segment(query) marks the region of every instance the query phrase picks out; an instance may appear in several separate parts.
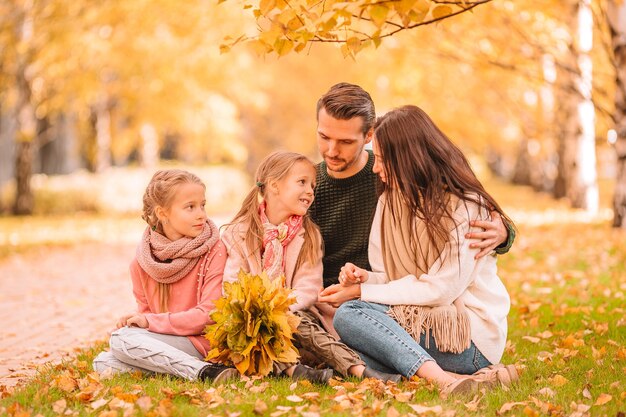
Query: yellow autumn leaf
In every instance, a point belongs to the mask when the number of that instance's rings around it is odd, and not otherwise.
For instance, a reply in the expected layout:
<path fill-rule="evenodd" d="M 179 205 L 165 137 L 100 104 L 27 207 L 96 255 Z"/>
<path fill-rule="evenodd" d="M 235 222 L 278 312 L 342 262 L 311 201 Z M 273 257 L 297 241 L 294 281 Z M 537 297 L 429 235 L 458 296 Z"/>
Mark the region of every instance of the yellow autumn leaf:
<path fill-rule="evenodd" d="M 403 15 L 401 14 L 406 14 L 415 4 L 417 0 L 401 0 L 393 3 L 392 3 L 394 8 L 398 14 Z"/>
<path fill-rule="evenodd" d="M 526 402 L 508 402 L 504 404 L 503 404 L 501 408 L 499 409 L 498 414 L 499 415 L 503 414 L 510 411 L 515 407 L 525 405 L 528 403 Z"/>
<path fill-rule="evenodd" d="M 537 337 L 529 336 L 523 336 L 522 339 L 525 340 L 526 340 L 532 343 L 537 343 L 541 340 Z"/>
<path fill-rule="evenodd" d="M 440 19 L 444 18 L 449 15 L 452 14 L 453 11 L 451 7 L 446 5 L 438 5 L 433 9 L 432 14 L 433 18 L 436 19 Z"/>
<path fill-rule="evenodd" d="M 346 40 L 346 44 L 349 50 L 354 54 L 358 52 L 360 48 L 361 42 L 357 37 L 351 37 Z"/>
<path fill-rule="evenodd" d="M 276 0 L 261 0 L 259 4 L 259 9 L 262 15 L 266 15 L 273 10 L 276 6 Z"/>
<path fill-rule="evenodd" d="M 375 25 L 380 28 L 385 22 L 389 11 L 388 7 L 380 4 L 375 4 L 369 9 L 369 13 L 372 20 Z"/>
<path fill-rule="evenodd" d="M 66 392 L 70 392 L 76 389 L 78 386 L 77 380 L 73 378 L 66 375 L 61 375 L 55 378 L 55 380 L 54 385 L 61 390 Z"/>
<path fill-rule="evenodd" d="M 253 411 L 255 414 L 262 415 L 266 413 L 269 408 L 266 403 L 259 398 L 258 398 L 255 403 Z"/>
<path fill-rule="evenodd" d="M 569 382 L 568 379 L 567 379 L 561 375 L 558 374 L 553 377 L 550 380 L 553 385 L 557 387 L 560 387 L 564 385 L 568 382 Z"/>
<path fill-rule="evenodd" d="M 387 411 L 386 416 L 387 417 L 400 417 L 400 413 L 397 409 L 392 406 L 390 406 Z"/>
<path fill-rule="evenodd" d="M 414 411 L 420 415 L 428 413 L 433 413 L 437 415 L 442 413 L 443 409 L 440 405 L 438 405 L 430 407 L 417 404 L 408 404 Z"/>
<path fill-rule="evenodd" d="M 278 39 L 274 44 L 274 50 L 278 55 L 279 56 L 283 56 L 288 54 L 293 48 L 293 42 L 288 39 Z"/>
<path fill-rule="evenodd" d="M 598 406 L 600 405 L 603 405 L 611 401 L 612 399 L 612 395 L 608 394 L 602 393 L 597 399 L 595 403 L 593 404 Z"/>

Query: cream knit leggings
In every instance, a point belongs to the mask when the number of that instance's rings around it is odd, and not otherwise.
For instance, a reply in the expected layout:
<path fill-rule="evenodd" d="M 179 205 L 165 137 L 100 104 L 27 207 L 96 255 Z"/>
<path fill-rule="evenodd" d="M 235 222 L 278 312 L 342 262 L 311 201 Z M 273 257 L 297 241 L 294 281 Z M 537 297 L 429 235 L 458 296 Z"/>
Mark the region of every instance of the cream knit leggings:
<path fill-rule="evenodd" d="M 196 380 L 199 372 L 207 363 L 187 337 L 154 333 L 142 328 L 132 327 L 124 327 L 112 332 L 110 339 L 110 351 L 101 352 L 93 361 L 93 369 L 99 373 L 110 372 L 114 374 L 135 371 L 171 374 L 189 380 Z"/>

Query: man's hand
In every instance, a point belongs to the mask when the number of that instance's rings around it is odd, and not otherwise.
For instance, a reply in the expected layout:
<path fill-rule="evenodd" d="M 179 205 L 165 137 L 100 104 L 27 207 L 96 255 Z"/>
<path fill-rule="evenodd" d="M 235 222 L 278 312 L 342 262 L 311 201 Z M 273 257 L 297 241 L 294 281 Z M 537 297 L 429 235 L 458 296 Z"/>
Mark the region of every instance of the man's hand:
<path fill-rule="evenodd" d="M 362 283 L 367 281 L 368 277 L 368 274 L 367 270 L 360 268 L 353 264 L 348 262 L 341 269 L 338 280 L 342 286 L 348 286 Z"/>
<path fill-rule="evenodd" d="M 361 289 L 360 285 L 356 285 L 344 286 L 340 284 L 334 284 L 321 291 L 318 297 L 318 301 L 321 302 L 327 303 L 334 307 L 338 307 L 346 301 L 360 298 L 361 293 Z"/>
<path fill-rule="evenodd" d="M 492 221 L 485 221 L 475 220 L 470 222 L 470 226 L 483 228 L 484 230 L 480 232 L 467 233 L 465 237 L 469 239 L 478 239 L 481 240 L 470 244 L 470 248 L 481 248 L 480 252 L 475 257 L 476 260 L 488 254 L 501 244 L 507 240 L 508 236 L 508 231 L 502 220 L 500 214 L 495 211 L 491 211 Z"/>

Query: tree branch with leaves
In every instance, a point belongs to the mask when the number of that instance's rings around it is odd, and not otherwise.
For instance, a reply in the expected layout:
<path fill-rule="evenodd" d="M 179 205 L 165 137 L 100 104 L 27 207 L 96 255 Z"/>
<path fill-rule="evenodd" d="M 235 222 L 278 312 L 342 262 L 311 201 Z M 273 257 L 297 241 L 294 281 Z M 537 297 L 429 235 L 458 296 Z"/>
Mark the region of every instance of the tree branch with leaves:
<path fill-rule="evenodd" d="M 244 1 L 242 8 L 251 10 L 256 20 L 259 34 L 255 36 L 242 35 L 235 39 L 227 37 L 221 47 L 222 52 L 227 52 L 238 43 L 247 43 L 260 55 L 276 53 L 279 57 L 292 52 L 302 52 L 306 46 L 316 42 L 340 44 L 343 55 L 353 57 L 359 52 L 366 48 L 379 46 L 384 38 L 390 37 L 400 32 L 435 23 L 469 11 L 478 6 L 491 2 L 491 0 L 350 0 L 345 1 L 329 0 L 261 0 L 253 2 Z"/>

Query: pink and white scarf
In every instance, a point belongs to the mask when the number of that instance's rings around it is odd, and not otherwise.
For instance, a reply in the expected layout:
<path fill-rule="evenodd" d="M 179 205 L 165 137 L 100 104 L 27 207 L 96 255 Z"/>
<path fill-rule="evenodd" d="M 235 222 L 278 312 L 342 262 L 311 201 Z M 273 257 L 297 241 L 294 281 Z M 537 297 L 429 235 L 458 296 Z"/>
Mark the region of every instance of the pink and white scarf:
<path fill-rule="evenodd" d="M 293 239 L 302 227 L 303 217 L 295 215 L 290 216 L 286 221 L 277 225 L 270 223 L 265 212 L 266 206 L 265 200 L 259 205 L 259 213 L 264 228 L 263 245 L 262 262 L 263 270 L 267 273 L 270 278 L 276 278 L 285 274 L 285 265 L 284 252 L 285 248 Z"/>

